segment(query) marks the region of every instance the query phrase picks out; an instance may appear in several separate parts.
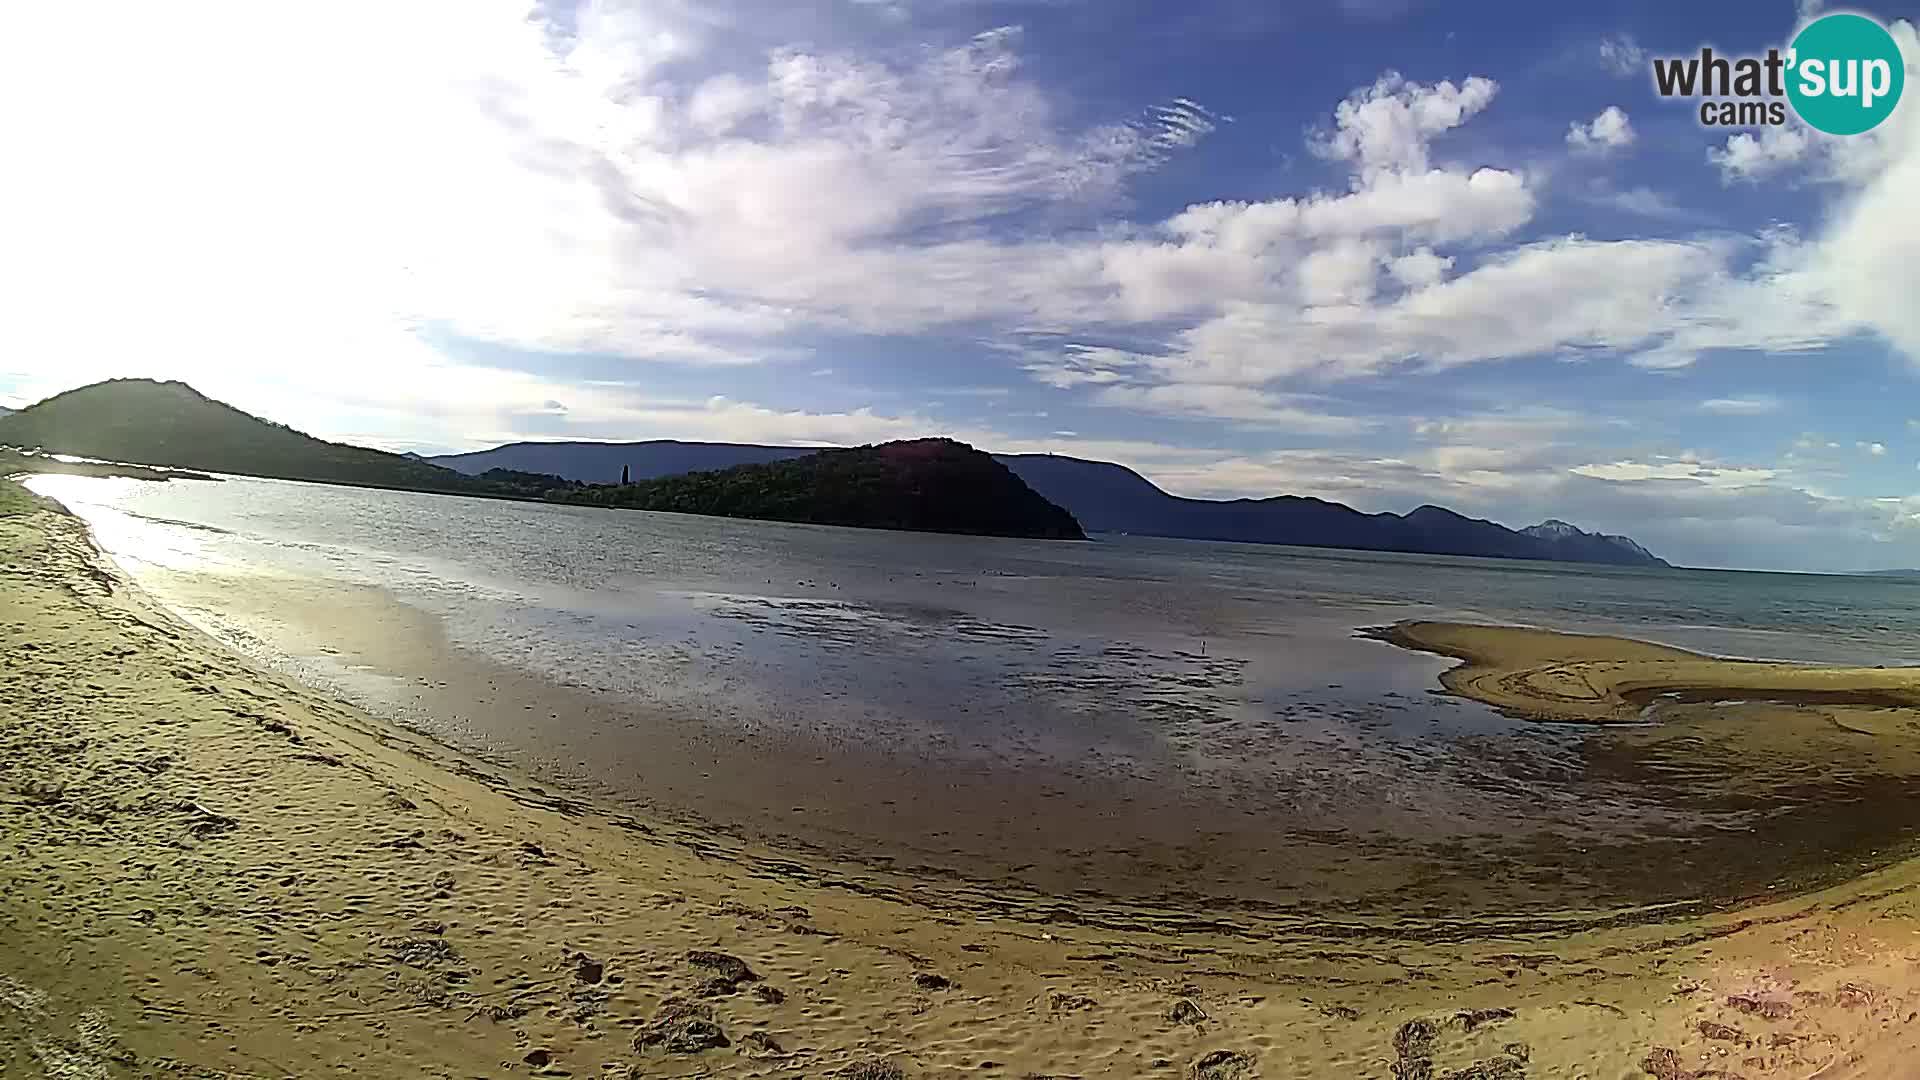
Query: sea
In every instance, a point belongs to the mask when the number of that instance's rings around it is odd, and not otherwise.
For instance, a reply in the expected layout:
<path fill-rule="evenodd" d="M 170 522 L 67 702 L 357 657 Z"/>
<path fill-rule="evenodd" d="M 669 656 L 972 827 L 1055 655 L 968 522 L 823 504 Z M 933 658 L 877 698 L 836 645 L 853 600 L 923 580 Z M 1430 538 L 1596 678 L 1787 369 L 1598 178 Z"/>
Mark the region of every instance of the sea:
<path fill-rule="evenodd" d="M 159 482 L 46 474 L 28 485 L 68 505 L 130 579 L 205 632 L 256 661 L 565 791 L 830 855 L 1029 888 L 1373 911 L 1613 907 L 1676 902 L 1727 902 L 1806 878 L 1740 838 L 1758 828 L 1807 832 L 1804 856 L 1865 865 L 1899 850 L 1920 820 L 1920 788 L 1856 755 L 1830 770 L 1758 759 L 1724 731 L 1681 740 L 1519 720 L 1442 693 L 1437 676 L 1452 662 L 1362 637 L 1359 630 L 1406 619 L 1451 619 L 1624 635 L 1726 656 L 1847 665 L 1920 665 L 1920 582 L 1870 577 L 1595 566 L 1097 535 L 1085 542 L 955 537 L 490 500 L 243 478 Z M 1834 824 L 1866 809 L 1886 820 L 1869 829 Z"/>

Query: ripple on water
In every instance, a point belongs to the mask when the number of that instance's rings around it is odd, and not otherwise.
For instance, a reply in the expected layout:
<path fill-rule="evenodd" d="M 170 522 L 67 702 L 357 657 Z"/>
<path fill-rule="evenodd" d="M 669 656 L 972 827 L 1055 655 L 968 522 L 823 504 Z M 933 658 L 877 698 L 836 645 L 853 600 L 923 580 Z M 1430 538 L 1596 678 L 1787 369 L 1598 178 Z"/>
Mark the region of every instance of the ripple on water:
<path fill-rule="evenodd" d="M 633 748 L 648 724 L 700 732 L 718 775 L 758 776 L 752 755 L 778 753 L 787 782 L 750 806 L 754 792 L 732 784 L 725 812 L 773 832 L 815 822 L 852 846 L 925 855 L 937 833 L 940 857 L 965 870 L 1058 863 L 1090 887 L 1219 889 L 1276 898 L 1316 895 L 1404 908 L 1486 903 L 1541 907 L 1747 894 L 1894 848 L 1920 817 L 1912 739 L 1900 719 L 1852 702 L 1819 711 L 1748 699 L 1653 702 L 1646 727 L 1598 731 L 1520 722 L 1429 692 L 1443 663 L 1348 637 L 1354 626 L 1469 609 L 1496 619 L 1630 633 L 1720 651 L 1818 658 L 1871 645 L 1862 662 L 1920 661 L 1920 586 L 1760 575 L 1668 574 L 1129 540 L 1073 545 L 892 535 L 233 481 L 217 485 L 72 486 L 105 545 L 133 565 L 159 551 L 169 569 L 245 570 L 375 589 L 433 617 L 459 654 L 591 694 L 592 708 L 544 710 L 539 744 L 513 745 L 511 724 L 493 727 L 506 753 L 567 755 L 609 793 L 651 797 L 683 780 Z M 368 677 L 445 680 L 442 672 L 394 670 L 432 652 L 368 647 Z M 487 703 L 453 696 L 458 686 L 423 692 L 419 707 L 477 714 Z M 202 618 L 234 621 L 233 605 L 212 604 Z M 690 809 L 719 809 L 689 788 Z M 863 775 L 895 788 L 861 791 Z"/>

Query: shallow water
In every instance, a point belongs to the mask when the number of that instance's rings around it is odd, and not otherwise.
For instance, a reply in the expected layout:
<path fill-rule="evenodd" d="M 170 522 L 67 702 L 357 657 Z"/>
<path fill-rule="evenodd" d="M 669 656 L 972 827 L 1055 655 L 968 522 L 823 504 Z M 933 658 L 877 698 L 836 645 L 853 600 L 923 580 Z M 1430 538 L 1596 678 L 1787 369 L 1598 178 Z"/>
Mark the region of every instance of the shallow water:
<path fill-rule="evenodd" d="M 1737 779 L 1758 754 L 1749 740 L 1721 739 L 1694 769 L 1670 740 L 1516 721 L 1435 692 L 1444 661 L 1353 636 L 1357 627 L 1407 618 L 1471 619 L 1624 634 L 1725 654 L 1844 663 L 1920 663 L 1920 584 L 1824 576 L 1622 569 L 1109 537 L 1060 543 L 883 533 L 240 480 L 162 483 L 47 476 L 31 483 L 86 516 L 104 547 L 146 587 L 221 638 L 374 708 L 587 793 L 848 853 L 1062 888 L 1129 894 L 1191 893 L 1370 910 L 1543 909 L 1749 896 L 1844 858 L 1872 859 L 1902 843 L 1920 814 L 1905 758 L 1877 770 L 1870 755 L 1828 767 L 1771 744 L 1791 764 Z M 1761 826 L 1792 837 L 1793 868 L 1759 858 L 1741 835 Z M 1787 731 L 1759 704 L 1679 716 L 1661 730 L 1737 714 Z M 1865 826 L 1839 821 L 1868 801 L 1890 809 Z"/>

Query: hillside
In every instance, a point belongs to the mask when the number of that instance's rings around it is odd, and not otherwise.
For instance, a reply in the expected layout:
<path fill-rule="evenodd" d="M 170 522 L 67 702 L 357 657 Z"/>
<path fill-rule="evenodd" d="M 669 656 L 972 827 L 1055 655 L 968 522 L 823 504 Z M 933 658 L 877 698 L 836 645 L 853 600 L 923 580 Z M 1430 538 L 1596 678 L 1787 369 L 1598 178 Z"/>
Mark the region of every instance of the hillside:
<path fill-rule="evenodd" d="M 1556 519 L 1518 531 L 1427 505 L 1406 514 L 1362 513 L 1339 503 L 1297 496 L 1221 501 L 1177 498 L 1122 465 L 1051 455 L 988 455 L 951 440 L 932 439 L 842 450 L 657 440 L 639 443 L 519 443 L 479 452 L 429 459 L 328 442 L 213 401 L 182 383 L 132 379 L 94 383 L 0 417 L 0 445 L 142 464 L 340 484 L 896 529 L 1023 536 L 1081 536 L 1080 529 L 1181 538 L 1640 566 L 1668 565 L 1627 537 L 1589 533 Z M 614 484 L 625 470 L 637 483 Z"/>
<path fill-rule="evenodd" d="M 471 476 L 424 461 L 377 450 L 324 441 L 209 399 L 183 383 L 128 379 L 98 383 L 60 394 L 0 418 L 0 444 L 115 461 L 266 477 L 435 492 L 536 497 L 565 482 L 556 477 L 497 471 Z"/>
<path fill-rule="evenodd" d="M 1645 566 L 1668 565 L 1626 537 L 1588 533 L 1553 519 L 1519 531 L 1434 506 L 1423 506 L 1407 514 L 1365 514 L 1336 502 L 1295 496 L 1223 501 L 1182 498 L 1169 494 L 1124 465 L 1061 456 L 997 454 L 997 459 L 1041 495 L 1071 513 L 1086 530 L 1194 539 Z M 637 480 L 729 467 L 745 461 L 768 462 L 792 459 L 812 452 L 805 448 L 660 440 L 630 443 L 512 443 L 491 450 L 429 459 L 460 470 L 502 467 L 548 472 L 585 482 L 608 483 L 617 480 L 623 467 Z"/>
<path fill-rule="evenodd" d="M 554 475 L 587 484 L 611 484 L 620 480 L 624 468 L 630 471 L 630 480 L 639 481 L 697 471 L 707 471 L 802 457 L 819 451 L 823 447 L 780 447 L 744 444 L 652 440 L 622 443 L 588 442 L 518 442 L 487 450 L 427 458 L 430 462 L 473 475 L 494 467 Z"/>
<path fill-rule="evenodd" d="M 949 439 L 923 439 L 840 450 L 821 451 L 790 459 L 567 491 L 553 496 L 559 501 L 604 506 L 793 522 L 918 531 L 1056 539 L 1085 539 L 1072 515 L 1036 493 L 1014 473 L 985 453 Z"/>

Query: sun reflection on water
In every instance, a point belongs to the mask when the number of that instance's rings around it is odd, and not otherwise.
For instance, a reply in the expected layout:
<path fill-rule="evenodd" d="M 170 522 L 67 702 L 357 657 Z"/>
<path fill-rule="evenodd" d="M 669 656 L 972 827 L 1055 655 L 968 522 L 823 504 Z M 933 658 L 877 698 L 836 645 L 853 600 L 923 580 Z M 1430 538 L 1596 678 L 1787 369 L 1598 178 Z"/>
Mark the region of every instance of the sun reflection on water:
<path fill-rule="evenodd" d="M 161 569 L 184 570 L 213 568 L 237 569 L 237 563 L 219 557 L 211 541 L 215 534 L 180 523 L 155 520 L 115 507 L 132 491 L 157 481 L 48 474 L 30 476 L 24 484 L 37 494 L 58 500 L 88 524 L 100 548 L 122 563 L 138 563 Z"/>

